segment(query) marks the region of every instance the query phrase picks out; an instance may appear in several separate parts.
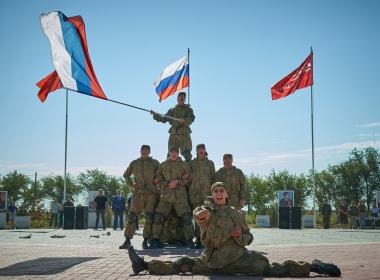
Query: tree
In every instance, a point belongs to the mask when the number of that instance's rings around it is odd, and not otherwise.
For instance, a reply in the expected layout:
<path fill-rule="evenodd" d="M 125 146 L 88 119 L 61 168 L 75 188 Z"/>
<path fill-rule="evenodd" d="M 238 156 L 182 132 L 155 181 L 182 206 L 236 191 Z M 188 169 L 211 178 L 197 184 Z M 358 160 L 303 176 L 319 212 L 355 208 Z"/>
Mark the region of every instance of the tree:
<path fill-rule="evenodd" d="M 267 214 L 267 210 L 275 204 L 276 192 L 270 184 L 268 184 L 266 180 L 256 175 L 251 174 L 251 176 L 247 177 L 247 197 L 248 211 L 250 211 L 252 206 L 256 209 L 256 214 Z"/>
<path fill-rule="evenodd" d="M 335 201 L 336 180 L 330 169 L 330 167 L 327 168 L 329 169 L 319 172 L 315 172 L 315 186 L 316 192 L 315 190 L 316 202 L 317 204 L 319 209 L 322 209 L 322 207 L 324 200 L 326 200 L 330 203 L 336 202 Z M 312 188 L 312 174 L 310 170 L 308 181 L 310 185 L 310 188 Z"/>
<path fill-rule="evenodd" d="M 311 189 L 310 184 L 308 184 L 307 179 L 303 174 L 297 175 L 291 174 L 286 170 L 281 171 L 276 173 L 273 169 L 270 174 L 267 178 L 267 184 L 275 193 L 280 190 L 294 190 L 294 206 L 305 207 L 307 198 L 311 195 Z"/>
<path fill-rule="evenodd" d="M 16 202 L 22 198 L 22 194 L 28 189 L 28 186 L 31 182 L 30 178 L 27 175 L 14 171 L 7 174 L 2 178 L 1 179 L 1 183 L 0 190 L 9 192 L 8 193 L 8 201 L 11 200 Z"/>
<path fill-rule="evenodd" d="M 130 191 L 125 182 L 121 178 L 112 175 L 108 175 L 105 171 L 103 171 L 96 169 L 92 169 L 85 172 L 80 173 L 77 178 L 78 182 L 84 190 L 91 191 L 95 191 L 99 189 L 104 189 L 105 195 L 108 199 L 108 201 L 112 201 L 112 196 L 116 194 L 116 189 L 121 189 L 126 196 Z"/>
<path fill-rule="evenodd" d="M 52 175 L 41 178 L 42 186 L 42 190 L 45 194 L 44 198 L 48 199 L 52 199 L 57 198 L 59 202 L 63 202 L 64 190 L 64 177 L 60 175 Z M 70 174 L 67 174 L 66 191 L 67 195 L 74 197 L 80 194 L 84 191 L 84 188 L 79 184 L 76 181 Z"/>

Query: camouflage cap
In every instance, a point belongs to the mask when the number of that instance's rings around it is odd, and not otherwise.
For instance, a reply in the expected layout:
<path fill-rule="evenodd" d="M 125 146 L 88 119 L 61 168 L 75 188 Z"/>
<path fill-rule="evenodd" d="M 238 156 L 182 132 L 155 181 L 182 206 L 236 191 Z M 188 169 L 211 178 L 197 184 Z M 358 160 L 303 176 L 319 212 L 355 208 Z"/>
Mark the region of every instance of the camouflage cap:
<path fill-rule="evenodd" d="M 169 151 L 170 152 L 174 151 L 178 153 L 179 153 L 179 147 L 177 146 L 172 146 Z"/>
<path fill-rule="evenodd" d="M 205 151 L 206 147 L 205 149 L 205 144 L 199 144 L 196 146 L 196 150 L 200 149 L 204 149 Z"/>
<path fill-rule="evenodd" d="M 182 92 L 184 91 L 180 92 L 179 92 L 177 97 L 182 96 L 180 95 L 184 95 L 186 98 L 186 92 Z"/>
<path fill-rule="evenodd" d="M 227 158 L 231 158 L 232 160 L 233 156 L 232 154 L 224 154 L 223 157 L 223 159 Z"/>
<path fill-rule="evenodd" d="M 222 182 L 216 182 L 212 184 L 210 189 L 211 191 L 212 192 L 215 187 L 222 187 L 227 191 L 226 185 Z"/>
<path fill-rule="evenodd" d="M 141 147 L 141 150 L 146 149 L 150 150 L 150 146 L 145 144 L 144 143 Z"/>

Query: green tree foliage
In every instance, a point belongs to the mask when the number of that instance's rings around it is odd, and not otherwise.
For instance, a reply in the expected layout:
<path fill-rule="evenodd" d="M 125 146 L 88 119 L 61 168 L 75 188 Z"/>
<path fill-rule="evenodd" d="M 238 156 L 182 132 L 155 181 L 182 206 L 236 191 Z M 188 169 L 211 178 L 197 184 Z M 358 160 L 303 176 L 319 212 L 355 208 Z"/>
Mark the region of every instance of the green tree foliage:
<path fill-rule="evenodd" d="M 256 211 L 256 214 L 266 214 L 268 209 L 275 206 L 276 195 L 276 191 L 273 187 L 273 185 L 269 184 L 266 179 L 261 177 L 257 175 L 256 176 L 252 174 L 251 176 L 247 177 L 247 194 L 246 192 L 247 198 L 247 203 L 249 213 L 253 207 Z"/>
<path fill-rule="evenodd" d="M 280 190 L 294 190 L 294 206 L 305 207 L 307 198 L 311 195 L 311 190 L 310 186 L 307 182 L 307 177 L 303 174 L 299 175 L 291 174 L 286 170 L 281 171 L 276 173 L 273 169 L 270 174 L 267 178 L 267 183 L 270 188 L 274 190 L 276 194 Z M 276 197 L 277 200 L 277 194 Z"/>
<path fill-rule="evenodd" d="M 23 194 L 28 188 L 28 186 L 31 182 L 30 178 L 26 175 L 16 172 L 18 171 L 14 171 L 7 174 L 3 177 L 2 176 L 1 181 L 0 190 L 9 192 L 8 193 L 8 201 L 15 201 L 15 202 L 23 198 Z"/>
<path fill-rule="evenodd" d="M 116 194 L 116 189 L 121 189 L 124 195 L 126 195 L 130 192 L 126 184 L 122 178 L 111 175 L 109 175 L 104 171 L 96 169 L 92 169 L 85 172 L 80 173 L 77 178 L 78 182 L 82 187 L 84 189 L 88 191 L 96 191 L 99 189 L 104 189 L 105 195 L 110 202 L 112 200 L 112 196 Z"/>
<path fill-rule="evenodd" d="M 42 190 L 45 194 L 44 199 L 52 199 L 57 198 L 59 202 L 63 202 L 64 190 L 64 177 L 60 175 L 52 175 L 41 178 Z M 66 194 L 74 198 L 82 193 L 83 193 L 84 189 L 82 185 L 77 182 L 76 179 L 69 174 L 67 174 L 66 183 Z"/>

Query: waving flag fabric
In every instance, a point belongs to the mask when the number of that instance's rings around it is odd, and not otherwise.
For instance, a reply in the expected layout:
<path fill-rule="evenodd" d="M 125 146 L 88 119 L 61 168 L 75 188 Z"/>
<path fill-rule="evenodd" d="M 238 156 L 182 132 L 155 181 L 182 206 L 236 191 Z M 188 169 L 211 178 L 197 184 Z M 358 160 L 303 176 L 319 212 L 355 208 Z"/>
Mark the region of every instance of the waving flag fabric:
<path fill-rule="evenodd" d="M 297 90 L 313 85 L 313 53 L 311 53 L 306 59 L 299 67 L 277 83 L 273 86 L 271 90 L 272 96 L 272 100 L 280 99 L 289 95 L 293 93 Z"/>
<path fill-rule="evenodd" d="M 41 89 L 39 93 L 39 97 L 43 103 L 46 98 L 48 93 L 62 87 L 75 91 L 101 98 L 107 99 L 97 80 L 89 55 L 85 31 L 85 25 L 81 16 L 67 17 L 62 12 L 52 12 L 45 15 L 41 15 L 41 23 L 44 33 L 48 37 L 50 44 L 52 53 L 53 63 L 56 71 L 50 74 L 39 82 L 37 84 Z M 59 84 L 57 80 L 57 74 L 60 81 Z"/>
<path fill-rule="evenodd" d="M 189 68 L 188 57 L 186 56 L 175 62 L 166 67 L 157 80 L 154 84 L 160 102 L 180 90 L 189 86 Z"/>

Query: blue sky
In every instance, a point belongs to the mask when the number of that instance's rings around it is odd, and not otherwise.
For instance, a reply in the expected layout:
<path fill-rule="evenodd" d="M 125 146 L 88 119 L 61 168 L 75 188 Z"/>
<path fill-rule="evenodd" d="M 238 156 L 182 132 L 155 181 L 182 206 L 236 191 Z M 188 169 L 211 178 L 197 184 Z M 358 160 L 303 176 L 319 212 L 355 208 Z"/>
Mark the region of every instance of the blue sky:
<path fill-rule="evenodd" d="M 380 146 L 380 95 L 376 85 L 379 78 L 380 1 L 187 1 L 16 1 L 1 0 L 0 5 L 1 36 L 0 74 L 0 175 L 15 170 L 31 175 L 36 172 L 40 175 L 63 174 L 64 160 L 65 97 L 63 89 L 51 94 L 43 105 L 38 99 L 36 82 L 53 71 L 49 42 L 43 34 L 39 21 L 39 14 L 59 10 L 68 16 L 81 15 L 86 23 L 87 37 L 91 59 L 100 84 L 109 98 L 164 113 L 177 101 L 173 97 L 159 103 L 152 84 L 165 67 L 185 55 L 190 47 L 191 104 L 196 116 L 192 129 L 193 146 L 205 142 L 211 160 L 220 168 L 223 153 L 234 153 L 234 164 L 245 172 L 266 175 L 272 170 L 287 169 L 295 173 L 307 172 L 311 166 L 310 88 L 300 90 L 287 98 L 271 101 L 270 89 L 275 83 L 299 66 L 309 53 L 311 45 L 314 51 L 314 118 L 316 169 L 320 170 L 346 159 L 353 147 Z M 69 93 L 68 172 L 75 174 L 91 168 L 98 168 L 120 177 L 131 160 L 138 157 L 141 144 L 151 144 L 153 156 L 161 161 L 165 160 L 169 126 L 154 121 L 148 113 L 74 93 Z"/>

